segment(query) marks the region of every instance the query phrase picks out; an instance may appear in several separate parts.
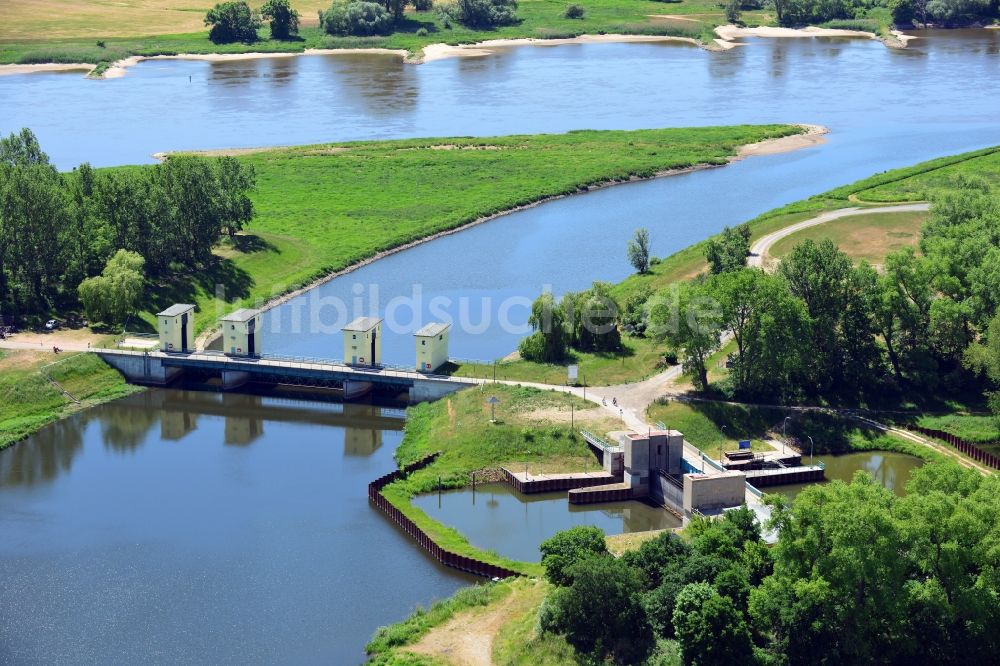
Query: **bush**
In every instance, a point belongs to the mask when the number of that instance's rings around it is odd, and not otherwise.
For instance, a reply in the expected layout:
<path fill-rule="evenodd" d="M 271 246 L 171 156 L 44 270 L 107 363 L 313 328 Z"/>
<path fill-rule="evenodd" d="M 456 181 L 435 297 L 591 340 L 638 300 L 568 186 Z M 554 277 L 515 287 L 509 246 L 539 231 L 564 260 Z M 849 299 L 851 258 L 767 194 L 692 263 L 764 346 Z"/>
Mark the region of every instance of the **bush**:
<path fill-rule="evenodd" d="M 433 5 L 433 0 L 413 0 L 413 6 L 416 11 L 428 11 L 432 9 Z"/>
<path fill-rule="evenodd" d="M 416 31 L 416 36 L 421 37 L 425 37 L 429 34 L 426 28 L 421 28 Z"/>
<path fill-rule="evenodd" d="M 209 33 L 209 39 L 214 43 L 228 43 L 237 42 L 252 43 L 258 39 L 257 31 L 261 26 L 260 18 L 249 6 L 245 1 L 231 1 L 216 4 L 206 15 L 204 23 L 212 26 Z"/>
<path fill-rule="evenodd" d="M 393 18 L 382 5 L 372 2 L 354 0 L 345 4 L 335 1 L 329 10 L 321 14 L 320 20 L 321 28 L 330 35 L 341 35 L 370 36 L 391 32 L 393 24 Z"/>
<path fill-rule="evenodd" d="M 570 19 L 583 19 L 585 11 L 581 5 L 575 4 L 569 4 L 564 13 L 564 17 Z"/>
<path fill-rule="evenodd" d="M 519 23 L 519 19 L 516 14 L 517 4 L 516 0 L 458 0 L 453 9 L 454 13 L 453 18 L 458 22 L 468 27 L 482 29 Z"/>

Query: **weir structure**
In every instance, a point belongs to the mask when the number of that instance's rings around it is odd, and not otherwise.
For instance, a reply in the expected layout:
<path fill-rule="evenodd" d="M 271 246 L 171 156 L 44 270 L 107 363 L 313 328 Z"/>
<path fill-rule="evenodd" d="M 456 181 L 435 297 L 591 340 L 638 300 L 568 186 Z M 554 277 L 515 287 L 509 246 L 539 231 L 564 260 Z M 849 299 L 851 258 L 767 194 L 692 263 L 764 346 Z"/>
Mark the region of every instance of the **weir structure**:
<path fill-rule="evenodd" d="M 133 383 L 164 387 L 187 373 L 220 377 L 223 389 L 232 391 L 250 382 L 343 389 L 345 398 L 354 398 L 376 389 L 407 393 L 410 402 L 431 401 L 478 383 L 467 379 L 423 373 L 388 366 L 357 367 L 330 360 L 261 355 L 254 358 L 229 356 L 220 352 L 202 351 L 184 354 L 176 354 L 157 351 L 138 352 L 125 350 L 99 349 L 93 351 Z"/>

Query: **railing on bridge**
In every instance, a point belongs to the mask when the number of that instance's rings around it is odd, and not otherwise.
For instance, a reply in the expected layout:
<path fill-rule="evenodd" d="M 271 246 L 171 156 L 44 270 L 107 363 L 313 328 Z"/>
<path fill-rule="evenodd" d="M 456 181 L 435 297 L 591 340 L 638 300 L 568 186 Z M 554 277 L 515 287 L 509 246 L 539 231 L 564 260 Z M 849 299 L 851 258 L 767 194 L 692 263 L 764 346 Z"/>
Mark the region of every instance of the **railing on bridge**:
<path fill-rule="evenodd" d="M 621 450 L 621 446 L 614 445 L 603 438 L 587 430 L 581 430 L 580 433 L 588 443 L 604 452 L 616 452 Z"/>

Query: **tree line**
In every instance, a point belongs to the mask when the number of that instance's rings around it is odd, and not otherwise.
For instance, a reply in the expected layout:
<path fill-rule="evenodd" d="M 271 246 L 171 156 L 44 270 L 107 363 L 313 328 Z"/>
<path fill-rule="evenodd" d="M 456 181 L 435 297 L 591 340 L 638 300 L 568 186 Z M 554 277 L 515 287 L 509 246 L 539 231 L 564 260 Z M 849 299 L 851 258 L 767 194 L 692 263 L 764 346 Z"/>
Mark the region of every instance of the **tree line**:
<path fill-rule="evenodd" d="M 748 229 L 728 229 L 705 247 L 711 271 L 669 293 L 653 294 L 645 304 L 652 333 L 682 351 L 683 364 L 700 388 L 708 388 L 707 365 L 724 340 L 732 340 L 736 348 L 728 357 L 730 380 L 716 387 L 741 399 L 773 398 L 789 401 L 821 399 L 854 402 L 906 392 L 948 393 L 1000 383 L 1000 198 L 985 180 L 961 176 L 948 191 L 935 196 L 928 221 L 922 230 L 919 251 L 909 247 L 890 253 L 879 271 L 864 261 L 856 265 L 829 240 L 818 243 L 808 240 L 794 246 L 773 274 L 745 266 L 749 247 Z"/>
<path fill-rule="evenodd" d="M 585 663 L 648 664 L 674 663 L 678 651 L 682 663 L 703 666 L 739 664 L 882 664 L 887 665 L 996 663 L 1000 658 L 1000 638 L 994 630 L 1000 617 L 1000 481 L 949 463 L 936 463 L 915 471 L 902 499 L 860 471 L 850 484 L 839 482 L 805 488 L 790 508 L 781 497 L 769 496 L 778 540 L 772 549 L 766 546 L 753 513 L 745 507 L 730 511 L 717 520 L 693 519 L 685 540 L 669 530 L 619 558 L 609 555 L 601 529 L 581 526 L 558 534 L 540 545 L 547 579 L 555 586 L 539 610 L 539 630 L 563 636 Z"/>
<path fill-rule="evenodd" d="M 779 25 L 792 27 L 833 22 L 839 27 L 854 28 L 877 32 L 887 17 L 891 17 L 891 22 L 902 26 L 937 24 L 947 26 L 960 26 L 989 21 L 1000 16 L 997 0 L 725 0 L 720 3 L 729 22 L 740 23 L 742 10 L 772 9 Z"/>
<path fill-rule="evenodd" d="M 191 156 L 172 156 L 161 164 L 145 167 L 96 170 L 86 163 L 65 174 L 53 167 L 32 131 L 25 129 L 0 140 L 0 307 L 7 316 L 42 315 L 57 307 L 73 307 L 81 300 L 96 320 L 119 322 L 136 306 L 135 274 L 154 279 L 197 268 L 212 260 L 212 250 L 222 233 L 233 235 L 253 218 L 254 209 L 248 193 L 256 186 L 253 167 L 230 157 L 204 159 Z"/>

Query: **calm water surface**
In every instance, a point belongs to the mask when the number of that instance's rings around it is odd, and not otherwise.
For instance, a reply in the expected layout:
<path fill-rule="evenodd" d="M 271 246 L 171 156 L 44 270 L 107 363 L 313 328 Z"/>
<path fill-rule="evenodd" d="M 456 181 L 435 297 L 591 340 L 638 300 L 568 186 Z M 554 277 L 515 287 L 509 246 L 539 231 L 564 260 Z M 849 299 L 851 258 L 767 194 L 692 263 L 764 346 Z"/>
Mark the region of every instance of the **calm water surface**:
<path fill-rule="evenodd" d="M 377 626 L 402 618 L 417 604 L 446 596 L 470 580 L 431 561 L 367 502 L 366 483 L 395 467 L 391 456 L 403 433 L 398 410 L 255 396 L 151 390 L 67 419 L 0 454 L 0 663 L 361 663 L 364 645 Z"/>
<path fill-rule="evenodd" d="M 428 318 L 433 298 L 448 300 L 447 315 L 459 322 L 461 301 L 483 332 L 454 331 L 452 356 L 492 359 L 511 350 L 522 333 L 495 325 L 503 301 L 531 299 L 546 286 L 558 294 L 629 274 L 623 247 L 637 226 L 651 229 L 654 254 L 664 255 L 776 206 L 882 170 L 1000 142 L 1000 32 L 958 32 L 935 34 L 902 52 L 859 40 L 759 40 L 718 55 L 679 45 L 632 44 L 506 49 L 493 56 L 408 66 L 391 57 L 349 56 L 287 58 L 221 63 L 158 61 L 142 63 L 121 79 L 96 83 L 68 73 L 0 77 L 0 133 L 31 126 L 60 167 L 148 162 L 153 151 L 358 139 L 770 122 L 811 122 L 832 128 L 827 144 L 798 152 L 746 160 L 722 169 L 603 190 L 529 209 L 371 265 L 272 311 L 268 350 L 325 357 L 341 355 L 334 311 L 307 299 L 328 297 L 379 296 L 378 307 L 361 306 L 362 313 L 383 312 L 389 299 L 423 290 L 411 328 Z M 355 663 L 373 629 L 463 585 L 467 579 L 436 567 L 366 504 L 366 482 L 393 467 L 391 454 L 401 436 L 396 417 L 286 400 L 157 391 L 77 415 L 0 454 L 0 662 L 223 662 Z M 457 493 L 441 500 L 474 541 L 490 546 L 494 533 L 521 534 L 512 544 L 533 560 L 549 526 L 578 518 L 625 530 L 632 519 L 606 512 L 571 514 L 563 499 L 525 502 L 497 492 L 495 509 Z M 408 330 L 386 332 L 384 360 L 409 364 L 414 358 Z M 508 312 L 514 329 L 527 318 L 525 307 Z M 332 329 L 327 335 L 310 323 L 314 316 Z M 905 469 L 892 463 L 894 488 Z M 295 327 L 296 307 L 310 315 Z"/>
<path fill-rule="evenodd" d="M 913 471 L 925 464 L 923 460 L 914 456 L 893 452 L 877 451 L 853 453 L 835 456 L 824 456 L 820 458 L 825 463 L 825 476 L 828 481 L 838 480 L 850 483 L 856 471 L 863 470 L 872 475 L 878 483 L 901 497 L 905 492 L 905 487 Z M 793 499 L 802 489 L 814 484 L 794 484 L 765 489 L 765 491 L 784 495 Z"/>
<path fill-rule="evenodd" d="M 539 544 L 559 531 L 582 525 L 597 526 L 608 535 L 680 527 L 680 521 L 663 509 L 635 501 L 585 505 L 570 505 L 565 492 L 522 495 L 503 484 L 484 484 L 475 491 L 464 489 L 420 496 L 413 501 L 430 516 L 458 530 L 475 546 L 521 561 L 540 562 Z"/>

